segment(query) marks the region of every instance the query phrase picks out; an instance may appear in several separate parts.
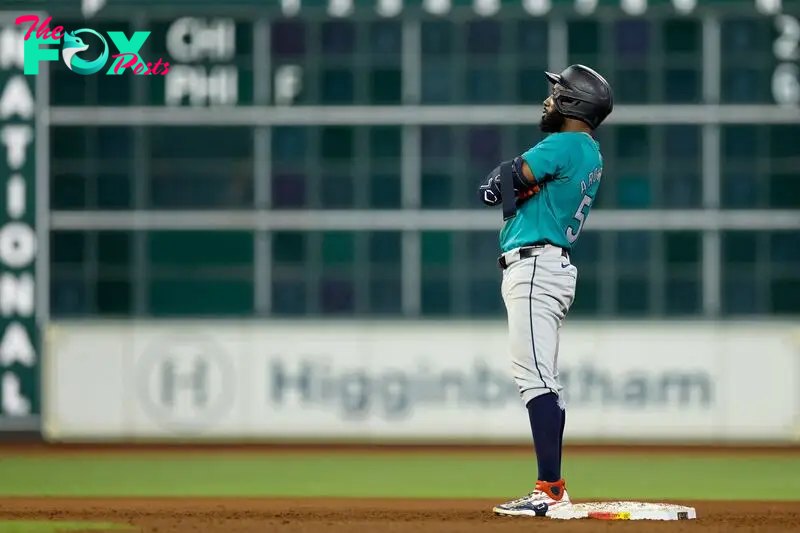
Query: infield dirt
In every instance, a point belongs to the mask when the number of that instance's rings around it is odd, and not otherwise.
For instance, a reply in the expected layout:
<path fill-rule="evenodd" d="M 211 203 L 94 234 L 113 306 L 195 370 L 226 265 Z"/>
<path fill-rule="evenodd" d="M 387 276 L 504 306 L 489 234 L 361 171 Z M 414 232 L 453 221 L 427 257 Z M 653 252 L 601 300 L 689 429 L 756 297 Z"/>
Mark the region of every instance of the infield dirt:
<path fill-rule="evenodd" d="M 556 521 L 545 518 L 506 518 L 493 516 L 490 509 L 498 501 L 468 500 L 331 499 L 221 498 L 54 498 L 0 498 L 0 520 L 49 520 L 111 522 L 131 525 L 136 530 L 149 533 L 267 533 L 275 532 L 332 533 L 356 532 L 373 533 L 490 533 L 535 532 L 587 533 L 617 531 L 667 531 L 674 532 L 695 531 L 729 533 L 756 531 L 766 533 L 800 532 L 800 502 L 703 502 L 681 501 L 676 503 L 697 508 L 698 520 L 669 522 L 607 522 L 595 520 Z M 12 454 L 38 454 L 123 452 L 122 446 L 74 446 L 60 447 L 27 445 L 14 448 Z M 717 453 L 798 453 L 796 448 L 792 450 L 747 450 L 717 449 Z M 174 446 L 165 448 L 124 446 L 125 452 L 135 454 L 145 451 L 177 451 Z M 286 448 L 260 448 L 261 453 Z M 8 453 L 12 447 L 2 446 L 1 451 Z M 208 451 L 204 446 L 192 449 Z M 709 452 L 707 448 L 692 451 Z M 359 454 L 368 451 L 361 447 Z"/>
<path fill-rule="evenodd" d="M 98 521 L 130 524 L 138 531 L 150 533 L 267 533 L 275 532 L 332 533 L 356 532 L 371 533 L 501 533 L 532 532 L 589 533 L 615 531 L 647 531 L 758 532 L 771 533 L 800 531 L 800 502 L 776 503 L 679 502 L 697 507 L 698 520 L 669 522 L 607 522 L 595 520 L 557 521 L 545 518 L 502 518 L 491 515 L 492 501 L 466 500 L 455 501 L 447 500 L 241 499 L 107 499 L 53 498 L 19 499 L 8 498 L 0 500 L 0 519 L 31 520 Z"/>

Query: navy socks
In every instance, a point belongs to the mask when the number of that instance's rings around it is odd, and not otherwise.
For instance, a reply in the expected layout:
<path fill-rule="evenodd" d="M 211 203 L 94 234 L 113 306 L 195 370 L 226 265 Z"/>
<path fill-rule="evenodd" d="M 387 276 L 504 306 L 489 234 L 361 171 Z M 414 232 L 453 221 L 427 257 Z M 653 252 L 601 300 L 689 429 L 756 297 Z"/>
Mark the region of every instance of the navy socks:
<path fill-rule="evenodd" d="M 563 441 L 564 433 L 566 418 L 566 412 L 564 408 L 560 408 L 561 414 L 561 426 L 559 446 L 559 474 L 560 472 L 560 465 L 562 464 L 563 450 Z"/>
<path fill-rule="evenodd" d="M 557 395 L 552 392 L 532 399 L 527 405 L 537 459 L 538 467 L 538 480 L 548 482 L 555 482 L 561 480 L 561 461 L 563 434 L 565 423 L 565 411 L 561 409 Z"/>

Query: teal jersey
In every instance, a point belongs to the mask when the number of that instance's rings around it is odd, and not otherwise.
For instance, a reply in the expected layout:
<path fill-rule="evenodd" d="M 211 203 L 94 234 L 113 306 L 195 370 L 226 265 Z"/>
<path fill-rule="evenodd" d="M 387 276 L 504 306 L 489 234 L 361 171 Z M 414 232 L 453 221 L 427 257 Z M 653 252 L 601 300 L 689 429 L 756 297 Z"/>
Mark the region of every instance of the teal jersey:
<path fill-rule="evenodd" d="M 545 242 L 571 250 L 577 241 L 598 191 L 603 169 L 603 161 L 598 142 L 587 133 L 561 132 L 550 135 L 522 155 L 533 173 L 537 183 L 542 183 L 541 191 L 520 206 L 515 217 L 506 222 L 500 233 L 500 245 L 503 252 L 522 246 Z"/>

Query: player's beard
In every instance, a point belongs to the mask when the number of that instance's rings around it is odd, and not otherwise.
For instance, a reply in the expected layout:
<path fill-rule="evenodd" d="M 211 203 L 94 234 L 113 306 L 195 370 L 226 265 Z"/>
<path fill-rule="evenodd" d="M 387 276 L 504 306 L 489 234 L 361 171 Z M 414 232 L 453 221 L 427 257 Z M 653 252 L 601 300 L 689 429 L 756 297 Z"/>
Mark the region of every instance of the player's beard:
<path fill-rule="evenodd" d="M 540 122 L 540 130 L 546 133 L 553 133 L 562 131 L 565 121 L 565 117 L 555 109 L 542 115 Z"/>

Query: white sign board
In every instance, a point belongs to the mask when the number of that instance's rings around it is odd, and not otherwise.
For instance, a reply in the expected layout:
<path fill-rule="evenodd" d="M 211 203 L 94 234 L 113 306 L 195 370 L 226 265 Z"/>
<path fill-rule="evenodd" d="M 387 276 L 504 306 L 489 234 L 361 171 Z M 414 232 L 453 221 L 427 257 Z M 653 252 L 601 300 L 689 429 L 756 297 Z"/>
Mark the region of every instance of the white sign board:
<path fill-rule="evenodd" d="M 44 414 L 46 436 L 52 439 L 181 438 L 190 437 L 336 440 L 529 442 L 528 417 L 511 376 L 504 323 L 430 323 L 198 322 L 148 324 L 63 323 L 48 339 Z M 571 324 L 565 326 L 559 361 L 568 410 L 565 440 L 654 441 L 730 440 L 785 441 L 794 435 L 800 407 L 800 352 L 790 325 L 618 324 Z"/>

